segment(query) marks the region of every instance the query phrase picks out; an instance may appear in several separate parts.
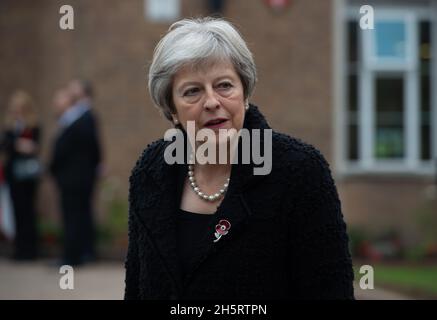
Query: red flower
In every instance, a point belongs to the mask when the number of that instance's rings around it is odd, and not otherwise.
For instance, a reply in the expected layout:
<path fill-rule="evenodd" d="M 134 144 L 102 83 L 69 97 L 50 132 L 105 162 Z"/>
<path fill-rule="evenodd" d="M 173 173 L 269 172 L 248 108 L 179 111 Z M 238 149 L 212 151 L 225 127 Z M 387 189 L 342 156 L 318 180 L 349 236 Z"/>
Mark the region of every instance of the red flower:
<path fill-rule="evenodd" d="M 216 232 L 220 234 L 221 235 L 226 235 L 228 232 L 231 226 L 230 222 L 227 220 L 223 220 L 225 219 L 221 220 L 220 220 L 218 224 L 216 226 Z"/>

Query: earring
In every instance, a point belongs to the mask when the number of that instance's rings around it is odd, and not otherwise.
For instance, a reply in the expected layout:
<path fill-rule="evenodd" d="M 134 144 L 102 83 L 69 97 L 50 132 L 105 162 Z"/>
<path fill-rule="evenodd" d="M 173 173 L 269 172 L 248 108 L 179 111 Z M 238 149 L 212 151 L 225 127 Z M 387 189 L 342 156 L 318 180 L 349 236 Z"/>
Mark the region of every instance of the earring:
<path fill-rule="evenodd" d="M 177 125 L 179 124 L 179 120 L 178 119 L 174 119 L 174 124 Z"/>
<path fill-rule="evenodd" d="M 249 109 L 249 103 L 247 103 L 245 107 L 246 111 Z"/>

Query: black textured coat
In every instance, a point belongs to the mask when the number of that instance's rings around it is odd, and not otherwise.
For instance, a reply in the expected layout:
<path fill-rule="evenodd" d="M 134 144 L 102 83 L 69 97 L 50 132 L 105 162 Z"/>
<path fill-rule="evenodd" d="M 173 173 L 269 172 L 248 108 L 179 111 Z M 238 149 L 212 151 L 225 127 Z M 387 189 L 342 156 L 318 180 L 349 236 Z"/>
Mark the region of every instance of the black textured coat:
<path fill-rule="evenodd" d="M 315 148 L 296 139 L 273 131 L 272 170 L 269 175 L 253 175 L 254 164 L 233 164 L 228 192 L 204 234 L 203 240 L 196 249 L 201 257 L 194 269 L 183 282 L 178 265 L 175 215 L 180 204 L 182 183 L 186 174 L 186 165 L 167 165 L 162 154 L 170 142 L 162 140 L 157 141 L 148 146 L 138 161 L 130 176 L 129 211 L 129 245 L 126 260 L 125 299 L 294 299 L 353 299 L 353 274 L 346 229 L 336 188 L 327 163 L 321 154 Z M 251 105 L 244 122 L 244 128 L 268 129 L 268 125 L 256 106 Z M 229 233 L 214 243 L 215 226 L 221 219 L 226 219 L 232 224 Z"/>

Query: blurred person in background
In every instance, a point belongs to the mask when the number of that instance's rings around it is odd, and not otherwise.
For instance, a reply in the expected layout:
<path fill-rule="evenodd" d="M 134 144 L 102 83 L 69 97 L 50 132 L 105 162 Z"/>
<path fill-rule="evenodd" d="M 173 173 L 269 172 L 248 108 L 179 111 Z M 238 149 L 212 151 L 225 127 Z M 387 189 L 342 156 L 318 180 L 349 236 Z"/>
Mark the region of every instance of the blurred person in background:
<path fill-rule="evenodd" d="M 40 135 L 40 129 L 33 99 L 28 93 L 22 90 L 18 90 L 11 95 L 5 117 L 4 130 L 0 138 L 0 149 L 6 156 L 5 173 L 6 180 L 9 186 L 12 201 L 15 220 L 15 233 L 13 258 L 16 260 L 32 260 L 36 258 L 38 253 L 37 216 L 35 208 L 35 198 L 37 190 L 38 181 L 41 173 L 41 167 L 38 158 Z"/>
<path fill-rule="evenodd" d="M 94 261 L 96 257 L 95 238 L 95 229 L 92 199 L 97 175 L 97 171 L 101 158 L 96 119 L 94 113 L 90 107 L 92 100 L 92 89 L 90 84 L 77 80 L 72 80 L 67 87 L 59 90 L 55 95 L 53 105 L 55 114 L 58 118 L 58 130 L 54 144 L 50 170 L 56 181 L 60 193 L 64 230 L 64 251 L 61 264 L 79 265 Z"/>

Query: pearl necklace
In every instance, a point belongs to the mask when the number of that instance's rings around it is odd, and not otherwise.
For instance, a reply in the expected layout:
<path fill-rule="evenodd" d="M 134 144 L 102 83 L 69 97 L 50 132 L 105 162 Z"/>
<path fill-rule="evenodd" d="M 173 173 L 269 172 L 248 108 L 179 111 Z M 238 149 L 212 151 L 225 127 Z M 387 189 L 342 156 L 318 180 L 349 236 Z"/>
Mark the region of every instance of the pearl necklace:
<path fill-rule="evenodd" d="M 214 202 L 215 201 L 222 197 L 226 192 L 229 185 L 230 178 L 227 178 L 226 183 L 224 183 L 223 188 L 219 190 L 220 191 L 212 195 L 208 195 L 205 193 L 201 191 L 196 182 L 194 175 L 194 166 L 190 164 L 188 167 L 188 176 L 190 183 L 191 186 L 194 192 L 202 199 L 206 201 Z"/>

